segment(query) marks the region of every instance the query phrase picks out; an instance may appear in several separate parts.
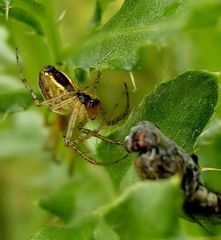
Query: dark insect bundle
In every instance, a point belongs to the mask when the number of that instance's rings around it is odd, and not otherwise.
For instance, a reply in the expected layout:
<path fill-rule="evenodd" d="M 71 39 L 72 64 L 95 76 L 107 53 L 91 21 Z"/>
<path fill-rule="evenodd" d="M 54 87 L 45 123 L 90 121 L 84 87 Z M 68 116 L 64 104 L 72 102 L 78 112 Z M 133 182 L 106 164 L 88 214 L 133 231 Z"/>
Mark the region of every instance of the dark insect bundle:
<path fill-rule="evenodd" d="M 213 216 L 217 216 L 221 214 L 221 193 L 215 192 L 206 187 L 201 180 L 201 174 L 197 156 L 193 154 L 188 153 L 163 134 L 157 126 L 150 122 L 145 121 L 138 124 L 138 125 L 132 128 L 130 134 L 125 139 L 125 147 L 128 152 L 137 152 L 138 156 L 135 162 L 135 167 L 138 174 L 142 180 L 151 179 L 161 179 L 168 178 L 176 174 L 180 174 L 182 179 L 181 184 L 181 189 L 183 192 L 183 208 L 185 213 L 193 219 L 198 217 L 209 218 Z"/>

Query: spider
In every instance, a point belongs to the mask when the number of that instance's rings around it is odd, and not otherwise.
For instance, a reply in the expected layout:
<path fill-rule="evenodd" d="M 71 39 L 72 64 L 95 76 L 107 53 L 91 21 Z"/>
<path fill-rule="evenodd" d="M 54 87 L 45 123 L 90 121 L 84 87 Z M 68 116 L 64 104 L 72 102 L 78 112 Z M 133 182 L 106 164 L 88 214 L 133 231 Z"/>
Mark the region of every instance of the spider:
<path fill-rule="evenodd" d="M 69 119 L 67 125 L 66 133 L 64 139 L 64 145 L 72 149 L 82 156 L 87 161 L 92 164 L 106 166 L 117 163 L 122 159 L 106 163 L 97 161 L 88 156 L 77 147 L 76 144 L 85 140 L 93 136 L 113 144 L 119 145 L 123 145 L 122 141 L 110 139 L 98 133 L 103 125 L 99 128 L 93 131 L 82 127 L 89 121 L 95 119 L 100 115 L 105 115 L 101 105 L 101 101 L 92 93 L 92 89 L 86 88 L 80 88 L 74 80 L 72 80 L 66 75 L 53 66 L 49 65 L 46 66 L 40 71 L 38 79 L 38 86 L 41 94 L 44 100 L 40 101 L 28 83 L 24 76 L 18 53 L 18 49 L 16 49 L 16 60 L 21 80 L 29 92 L 36 106 L 47 106 L 51 112 L 57 113 L 58 115 L 68 117 Z M 126 107 L 123 113 L 114 119 L 108 120 L 104 120 L 105 124 L 109 125 L 113 125 L 124 119 L 129 113 L 129 97 L 127 84 L 125 82 L 124 84 L 126 95 Z M 75 131 L 79 131 L 81 134 L 85 134 L 85 136 L 76 138 L 75 135 Z M 101 73 L 99 71 L 95 84 L 97 84 Z"/>

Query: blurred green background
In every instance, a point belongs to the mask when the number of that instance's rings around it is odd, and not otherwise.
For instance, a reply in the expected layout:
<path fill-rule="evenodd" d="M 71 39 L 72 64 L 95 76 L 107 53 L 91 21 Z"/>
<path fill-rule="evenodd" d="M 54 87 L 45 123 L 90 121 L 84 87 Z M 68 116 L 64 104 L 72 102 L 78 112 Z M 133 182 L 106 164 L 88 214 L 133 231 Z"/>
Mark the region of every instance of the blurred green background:
<path fill-rule="evenodd" d="M 73 157 L 80 160 L 75 163 L 73 176 L 68 176 L 68 170 L 70 163 L 68 150 L 61 147 L 59 154 L 60 165 L 53 162 L 50 151 L 44 151 L 43 146 L 49 133 L 49 129 L 44 123 L 44 114 L 46 109 L 37 109 L 28 97 L 24 98 L 25 90 L 20 80 L 16 63 L 15 47 L 18 47 L 24 73 L 33 89 L 37 91 L 37 77 L 40 69 L 47 64 L 55 64 L 66 70 L 72 78 L 76 78 L 75 65 L 72 56 L 79 47 L 97 27 L 106 23 L 110 18 L 116 14 L 123 4 L 124 0 L 100 1 L 101 19 L 96 8 L 98 3 L 92 0 L 38 1 L 14 1 L 0 0 L 0 191 L 0 239 L 9 240 L 29 239 L 32 235 L 43 227 L 54 226 L 63 226 L 71 217 L 67 209 L 60 214 L 50 214 L 39 206 L 39 201 L 65 184 L 69 184 L 79 190 L 79 201 L 85 198 L 94 199 L 95 205 L 100 206 L 108 202 L 115 197 L 114 189 L 105 169 L 89 165 L 76 155 Z M 183 25 L 174 35 L 158 44 L 146 44 L 140 47 L 137 54 L 139 60 L 132 70 L 136 81 L 137 91 L 133 91 L 133 87 L 127 69 L 104 69 L 98 91 L 98 95 L 108 111 L 120 97 L 123 90 L 123 82 L 128 82 L 132 108 L 138 105 L 143 96 L 151 91 L 156 84 L 169 79 L 187 70 L 206 70 L 218 73 L 221 69 L 221 1 L 207 0 L 200 1 L 190 0 L 185 2 L 188 10 L 187 16 L 175 20 Z M 195 148 L 202 166 L 221 168 L 221 157 L 220 153 L 221 139 L 220 102 L 218 102 L 215 113 L 207 128 L 197 141 Z M 14 6 L 26 9 L 30 8 L 30 14 L 40 16 L 41 8 L 37 3 L 44 5 L 47 10 L 47 17 L 38 19 L 43 26 L 46 34 L 42 35 L 36 24 L 31 22 L 36 28 L 24 22 L 30 17 L 21 13 L 10 16 Z M 202 228 L 181 218 L 180 225 L 189 238 L 208 234 Z M 204 181 L 215 190 L 221 191 L 221 173 L 203 173 Z M 82 218 L 81 213 L 92 206 L 83 205 L 79 202 L 75 210 L 76 218 Z M 79 78 L 78 83 L 82 86 L 93 85 L 92 81 L 88 83 Z M 70 203 L 64 201 L 70 197 L 62 195 L 63 200 L 62 207 Z M 47 200 L 42 200 L 41 205 L 47 208 Z M 35 8 L 28 6 L 30 2 L 36 3 Z M 119 112 L 124 108 L 120 105 Z M 71 222 L 77 221 L 73 218 Z M 59 215 L 60 219 L 54 215 Z M 87 176 L 91 176 L 92 180 Z"/>

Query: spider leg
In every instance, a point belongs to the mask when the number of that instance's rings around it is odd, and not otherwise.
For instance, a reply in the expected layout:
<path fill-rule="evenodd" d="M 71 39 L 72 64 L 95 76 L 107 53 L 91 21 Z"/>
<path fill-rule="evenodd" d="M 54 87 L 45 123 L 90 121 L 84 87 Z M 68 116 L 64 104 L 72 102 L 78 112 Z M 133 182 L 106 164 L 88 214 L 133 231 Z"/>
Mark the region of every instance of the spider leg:
<path fill-rule="evenodd" d="M 70 116 L 67 129 L 64 142 L 66 146 L 67 145 L 68 147 L 71 137 L 72 137 L 73 129 L 74 129 L 78 114 L 78 108 L 77 108 L 74 110 L 73 111 Z"/>
<path fill-rule="evenodd" d="M 104 166 L 108 166 L 118 163 L 123 160 L 129 155 L 127 154 L 125 155 L 121 158 L 112 162 L 104 163 L 106 162 L 99 162 L 93 159 L 87 155 L 83 152 L 77 147 L 75 142 L 69 142 L 68 145 L 68 147 L 72 148 L 75 151 L 87 161 L 92 164 L 95 165 Z"/>
<path fill-rule="evenodd" d="M 73 99 L 74 96 L 77 91 L 73 91 L 71 92 L 67 92 L 60 95 L 56 97 L 41 102 L 40 105 L 48 105 L 52 106 L 55 111 L 58 108 L 70 103 Z"/>
<path fill-rule="evenodd" d="M 109 125 L 113 125 L 117 124 L 117 123 L 125 118 L 129 113 L 130 104 L 129 99 L 128 87 L 126 83 L 124 83 L 125 91 L 124 93 L 126 94 L 126 107 L 123 113 L 115 118 L 110 120 L 106 120 L 106 124 Z M 116 103 L 113 109 L 117 109 L 115 108 L 117 107 L 119 103 Z"/>
<path fill-rule="evenodd" d="M 19 59 L 18 50 L 18 48 L 16 48 L 16 61 L 20 77 L 20 78 L 24 85 L 28 90 L 31 95 L 34 102 L 37 106 L 38 106 L 42 105 L 41 101 L 38 100 L 37 96 L 32 89 L 28 84 L 28 83 L 24 76 L 22 68 L 22 65 Z"/>
<path fill-rule="evenodd" d="M 107 124 L 108 125 L 113 125 L 122 120 L 129 114 L 129 108 L 130 106 L 129 101 L 129 97 L 128 88 L 126 83 L 124 83 L 125 91 L 124 93 L 126 93 L 126 107 L 124 112 L 119 116 L 111 120 L 104 120 L 99 127 L 90 133 L 88 131 L 88 134 L 93 135 L 99 138 L 110 142 L 110 141 L 103 138 L 101 137 L 104 137 L 99 134 L 97 134 L 103 127 L 103 126 Z M 113 110 L 110 115 L 112 115 L 114 111 L 117 107 L 119 103 L 116 103 L 113 108 Z M 106 112 L 102 112 L 103 115 L 106 115 Z M 85 129 L 82 131 L 86 131 L 89 129 Z M 117 144 L 119 143 L 115 143 L 113 144 Z"/>
<path fill-rule="evenodd" d="M 68 104 L 71 104 L 69 103 L 73 101 L 73 98 L 69 98 L 67 99 L 62 101 L 58 103 L 54 103 L 56 104 L 52 107 L 54 109 L 52 110 L 57 110 L 57 109 L 62 107 Z"/>
<path fill-rule="evenodd" d="M 79 128 L 81 132 L 88 135 L 89 136 L 82 137 L 84 138 L 79 138 L 75 140 L 75 143 L 78 143 L 87 139 L 93 136 L 108 142 L 114 144 L 119 145 L 123 145 L 123 142 L 118 140 L 113 140 L 102 135 L 97 133 L 102 129 L 102 128 L 105 124 L 112 125 L 116 124 L 117 122 L 122 120 L 128 115 L 129 111 L 129 105 L 130 107 L 129 101 L 129 97 L 128 88 L 126 83 L 124 83 L 126 95 L 126 108 L 124 112 L 119 116 L 111 120 L 105 120 L 97 129 L 93 130 L 94 131 L 84 128 Z M 118 104 L 118 103 L 114 106 L 113 110 L 115 110 Z"/>
<path fill-rule="evenodd" d="M 47 126 L 50 126 L 50 131 L 48 136 L 44 144 L 44 150 L 50 150 L 52 158 L 52 159 L 55 163 L 59 164 L 60 162 L 57 156 L 58 156 L 58 150 L 61 139 L 61 135 L 62 125 L 65 116 L 59 116 L 52 122 L 47 122 Z"/>
<path fill-rule="evenodd" d="M 56 106 L 56 103 L 54 102 L 62 100 L 64 97 L 69 95 L 69 93 L 64 93 L 66 94 L 63 94 L 57 97 L 52 98 L 48 100 L 38 101 L 38 103 L 36 103 L 34 99 L 33 99 L 36 105 L 39 106 L 47 105 L 51 105 L 55 104 Z"/>
<path fill-rule="evenodd" d="M 96 137 L 103 140 L 108 142 L 112 144 L 121 145 L 125 144 L 122 141 L 116 140 L 111 139 L 104 136 L 100 134 L 97 134 L 99 133 L 95 130 L 93 130 L 95 131 L 84 128 L 79 128 L 82 133 L 89 135 L 88 137 L 87 135 L 87 138 L 92 137 Z"/>

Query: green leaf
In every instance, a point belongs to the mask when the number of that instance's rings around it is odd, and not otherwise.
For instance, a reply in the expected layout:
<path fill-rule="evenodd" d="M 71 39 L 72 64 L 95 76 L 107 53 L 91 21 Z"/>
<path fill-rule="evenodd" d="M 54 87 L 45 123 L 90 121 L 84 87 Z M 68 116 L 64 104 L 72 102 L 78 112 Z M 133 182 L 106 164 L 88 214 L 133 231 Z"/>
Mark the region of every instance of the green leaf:
<path fill-rule="evenodd" d="M 92 219 L 89 219 L 83 223 L 74 227 L 75 228 L 61 227 L 52 227 L 44 229 L 34 235 L 31 239 L 32 240 L 69 240 L 73 239 L 80 240 L 91 240 L 92 238 L 93 231 L 96 223 L 96 219 Z"/>
<path fill-rule="evenodd" d="M 110 2 L 116 1 L 114 0 L 97 0 L 97 1 L 100 5 L 103 12 L 104 10 Z"/>
<path fill-rule="evenodd" d="M 33 101 L 29 93 L 27 93 L 16 91 L 18 92 L 8 93 L 1 93 L 0 96 L 0 112 L 4 113 L 5 112 L 10 113 L 15 112 L 22 111 L 26 109 L 32 104 L 33 104 Z"/>
<path fill-rule="evenodd" d="M 159 181 L 151 181 L 139 183 L 130 188 L 113 202 L 99 211 L 98 211 L 107 223 L 119 235 L 121 240 L 130 240 L 134 239 L 138 240 L 151 239 L 163 239 L 170 238 L 176 235 L 178 231 L 178 220 L 181 204 L 179 185 L 180 183 L 173 178 L 174 179 Z"/>
<path fill-rule="evenodd" d="M 99 207 L 109 202 L 114 196 L 111 186 L 108 186 L 106 176 L 101 172 L 105 169 L 91 169 L 94 171 L 84 172 L 78 172 L 80 175 L 80 177 L 76 177 L 70 182 L 63 186 L 56 192 L 51 194 L 46 198 L 45 198 L 40 201 L 40 205 L 45 209 L 61 218 L 64 222 L 70 222 L 72 221 L 77 222 L 81 220 L 98 207 Z"/>
<path fill-rule="evenodd" d="M 50 1 L 31 1 L 27 0 L 15 1 L 10 2 L 9 5 L 1 4 L 2 0 L 0 0 L 0 14 L 5 15 L 6 20 L 9 18 L 15 19 L 29 26 L 39 35 L 45 37 L 44 41 L 46 41 L 48 49 L 52 58 L 53 58 L 52 62 L 60 62 L 62 58 L 61 49 L 61 42 L 57 24 L 57 20 L 53 13 L 52 4 Z M 3 23 L 8 27 L 7 20 Z M 15 35 L 17 34 L 14 32 Z M 17 42 L 17 36 L 16 37 Z"/>
<path fill-rule="evenodd" d="M 221 2 L 218 0 L 204 0 L 202 1 L 190 1 L 193 3 L 188 7 L 192 9 L 191 10 L 184 27 L 184 31 L 185 35 L 188 39 L 188 46 L 191 57 L 187 59 L 186 66 L 188 67 L 190 66 L 199 69 L 208 69 L 211 71 L 219 71 L 220 69 L 219 56 L 221 55 L 220 34 L 220 28 Z M 183 48 L 184 43 L 180 40 L 178 47 L 179 49 Z M 181 64 L 183 65 L 183 61 Z M 182 49 L 181 52 L 182 55 Z"/>
<path fill-rule="evenodd" d="M 96 227 L 95 231 L 94 232 L 94 236 L 95 240 L 104 240 L 102 239 L 109 240 L 120 240 L 119 236 L 115 233 L 109 225 L 102 219 L 101 219 Z"/>
<path fill-rule="evenodd" d="M 92 19 L 90 23 L 90 28 L 92 31 L 98 27 L 101 23 L 102 17 L 102 10 L 101 5 L 97 0 L 96 5 L 94 11 L 94 13 Z"/>
<path fill-rule="evenodd" d="M 61 218 L 62 220 L 66 222 L 71 219 L 73 213 L 75 209 L 75 201 L 74 203 L 75 195 L 75 189 L 76 185 L 72 183 L 71 183 L 64 186 L 58 191 L 49 195 L 50 196 L 41 199 L 39 203 L 41 207 Z"/>
<path fill-rule="evenodd" d="M 108 5 L 111 2 L 115 0 L 97 0 L 96 3 L 94 11 L 93 17 L 91 21 L 90 26 L 91 30 L 94 30 L 95 29 L 101 24 L 102 20 L 102 15 L 105 9 Z"/>
<path fill-rule="evenodd" d="M 39 21 L 32 13 L 32 11 L 29 11 L 19 7 L 15 6 L 11 6 L 8 12 L 8 17 L 15 19 L 19 21 L 28 25 L 33 28 L 38 35 L 44 35 L 43 29 L 40 22 Z M 0 14 L 6 14 L 6 11 L 5 6 L 0 4 Z"/>
<path fill-rule="evenodd" d="M 217 27 L 218 23 L 219 25 L 219 20 L 221 12 L 221 4 L 219 0 L 209 0 L 205 0 L 200 3 L 192 2 L 192 4 L 190 4 L 191 9 L 191 13 L 187 20 L 186 24 L 185 29 L 190 30 L 197 29 L 203 30 L 203 28 Z"/>
<path fill-rule="evenodd" d="M 147 120 L 157 124 L 165 135 L 173 140 L 181 147 L 187 151 L 192 152 L 195 141 L 205 127 L 213 113 L 217 102 L 218 92 L 217 78 L 218 74 L 210 73 L 206 71 L 188 71 L 171 80 L 163 83 L 156 87 L 150 95 L 146 96 L 136 110 L 134 110 L 124 125 L 109 136 L 115 139 L 124 139 L 129 133 L 131 128 L 141 121 Z M 131 156 L 118 164 L 108 167 L 109 172 L 115 183 L 118 187 L 122 179 L 128 173 L 127 179 L 132 177 L 129 182 L 133 182 L 134 177 L 131 169 L 132 161 L 135 157 Z M 118 147 L 102 142 L 98 147 L 98 151 L 99 155 L 103 161 L 107 161 L 110 159 L 120 159 L 125 153 L 123 147 Z"/>
<path fill-rule="evenodd" d="M 206 130 L 205 131 L 198 139 L 196 145 L 197 149 L 197 154 L 200 160 L 200 163 L 201 167 L 208 167 L 221 169 L 221 157 L 219 153 L 220 153 L 221 145 L 221 120 L 218 118 L 214 118 L 210 123 Z M 216 184 L 221 181 L 221 176 L 220 172 L 216 171 L 210 171 L 208 172 L 203 172 L 202 174 L 202 178 L 205 185 L 211 189 L 215 191 L 221 192 L 221 188 L 220 184 Z"/>
<path fill-rule="evenodd" d="M 90 36 L 74 54 L 73 61 L 78 68 L 89 69 L 91 66 L 99 68 L 112 68 L 131 69 L 136 63 L 137 59 L 136 54 L 139 47 L 145 44 L 156 43 L 162 43 L 167 37 L 171 35 L 177 27 L 182 21 L 182 14 L 177 19 L 177 15 L 181 10 L 184 12 L 182 5 L 183 0 L 161 0 L 157 1 L 147 0 L 140 1 L 126 0 L 121 8 L 116 15 L 109 20 L 105 25 Z"/>
<path fill-rule="evenodd" d="M 34 235 L 35 236 L 30 239 L 33 240 L 67 240 L 72 239 L 75 234 L 76 234 L 74 230 L 73 232 L 73 229 L 66 228 L 62 227 L 51 227 L 42 230 Z"/>

